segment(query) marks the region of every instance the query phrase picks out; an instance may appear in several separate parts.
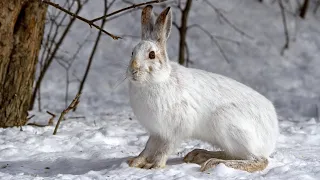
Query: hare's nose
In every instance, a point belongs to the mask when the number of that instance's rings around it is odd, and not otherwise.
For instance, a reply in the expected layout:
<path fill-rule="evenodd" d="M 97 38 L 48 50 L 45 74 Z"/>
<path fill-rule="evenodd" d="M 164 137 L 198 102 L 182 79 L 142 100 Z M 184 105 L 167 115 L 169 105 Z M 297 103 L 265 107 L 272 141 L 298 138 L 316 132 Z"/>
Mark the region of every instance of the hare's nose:
<path fill-rule="evenodd" d="M 139 68 L 138 64 L 136 60 L 132 60 L 131 65 L 131 69 L 138 69 Z"/>

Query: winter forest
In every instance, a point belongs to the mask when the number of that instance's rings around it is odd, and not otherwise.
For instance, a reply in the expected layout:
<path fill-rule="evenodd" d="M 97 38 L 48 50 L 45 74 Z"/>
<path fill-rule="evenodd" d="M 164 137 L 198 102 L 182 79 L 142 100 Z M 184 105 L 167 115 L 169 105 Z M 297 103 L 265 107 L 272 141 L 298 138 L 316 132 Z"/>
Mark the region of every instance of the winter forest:
<path fill-rule="evenodd" d="M 122 0 L 0 0 L 0 179 L 7 180 L 47 180 L 164 179 L 257 179 L 316 180 L 320 177 L 320 0 Z"/>

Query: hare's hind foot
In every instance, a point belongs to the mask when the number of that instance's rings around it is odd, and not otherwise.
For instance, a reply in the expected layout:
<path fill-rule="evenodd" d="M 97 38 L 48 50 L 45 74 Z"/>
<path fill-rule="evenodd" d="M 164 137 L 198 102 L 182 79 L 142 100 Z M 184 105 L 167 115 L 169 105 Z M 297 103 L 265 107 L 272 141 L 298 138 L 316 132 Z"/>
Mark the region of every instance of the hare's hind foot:
<path fill-rule="evenodd" d="M 208 160 L 202 164 L 200 169 L 201 171 L 205 171 L 212 168 L 216 167 L 218 164 L 222 163 L 226 165 L 228 167 L 245 171 L 252 173 L 253 172 L 260 171 L 264 170 L 267 166 L 268 165 L 268 161 L 266 158 L 262 158 L 251 160 L 224 160 L 213 158 Z"/>
<path fill-rule="evenodd" d="M 212 158 L 220 159 L 224 160 L 228 160 L 228 157 L 224 151 L 209 151 L 202 149 L 194 149 L 194 150 L 188 153 L 184 158 L 184 162 L 189 163 L 195 163 L 200 165 L 207 161 L 208 160 Z"/>
<path fill-rule="evenodd" d="M 138 157 L 133 157 L 128 159 L 127 162 L 130 167 L 133 167 L 142 168 L 146 165 L 144 164 L 147 164 L 147 158 L 142 156 L 136 156 Z"/>
<path fill-rule="evenodd" d="M 152 169 L 163 168 L 165 167 L 165 163 L 162 163 L 158 161 L 150 162 L 148 161 L 146 157 L 140 156 L 137 157 L 129 158 L 128 161 L 127 160 L 129 166 L 132 167 L 140 168 L 145 169 Z"/>
<path fill-rule="evenodd" d="M 218 164 L 222 163 L 226 165 L 228 167 L 245 171 L 250 172 L 261 171 L 266 168 L 268 164 L 268 160 L 265 158 L 256 158 L 252 160 L 237 160 L 229 156 L 223 151 L 216 151 L 216 152 L 204 150 L 205 149 L 195 149 L 187 154 L 184 158 L 184 162 L 191 163 L 195 163 L 201 165 L 201 171 L 205 171 L 212 168 L 216 167 Z"/>

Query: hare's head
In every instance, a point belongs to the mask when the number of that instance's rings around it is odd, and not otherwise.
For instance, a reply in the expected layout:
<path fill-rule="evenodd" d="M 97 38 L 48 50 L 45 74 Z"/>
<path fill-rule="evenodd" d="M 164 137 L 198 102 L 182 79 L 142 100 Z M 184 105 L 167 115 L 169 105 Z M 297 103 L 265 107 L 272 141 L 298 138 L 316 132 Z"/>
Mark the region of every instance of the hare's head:
<path fill-rule="evenodd" d="M 155 83 L 160 82 L 165 80 L 170 76 L 171 68 L 167 54 L 166 47 L 166 43 L 169 36 L 172 24 L 171 13 L 170 7 L 166 8 L 159 16 L 155 21 L 154 19 L 154 15 L 152 11 L 153 6 L 149 5 L 142 10 L 141 21 L 141 42 L 134 47 L 134 48 L 129 66 L 127 70 L 127 77 L 134 83 L 142 84 L 151 83 Z"/>

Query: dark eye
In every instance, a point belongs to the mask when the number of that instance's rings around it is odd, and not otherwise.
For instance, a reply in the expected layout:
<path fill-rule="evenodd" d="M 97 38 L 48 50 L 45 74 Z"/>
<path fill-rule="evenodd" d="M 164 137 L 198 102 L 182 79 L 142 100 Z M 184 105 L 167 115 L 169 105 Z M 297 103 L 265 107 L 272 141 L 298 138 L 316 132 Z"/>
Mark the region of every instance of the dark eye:
<path fill-rule="evenodd" d="M 132 55 L 133 57 L 133 53 L 132 51 Z"/>
<path fill-rule="evenodd" d="M 152 50 L 149 54 L 149 58 L 151 59 L 155 59 L 155 52 L 153 51 Z"/>

